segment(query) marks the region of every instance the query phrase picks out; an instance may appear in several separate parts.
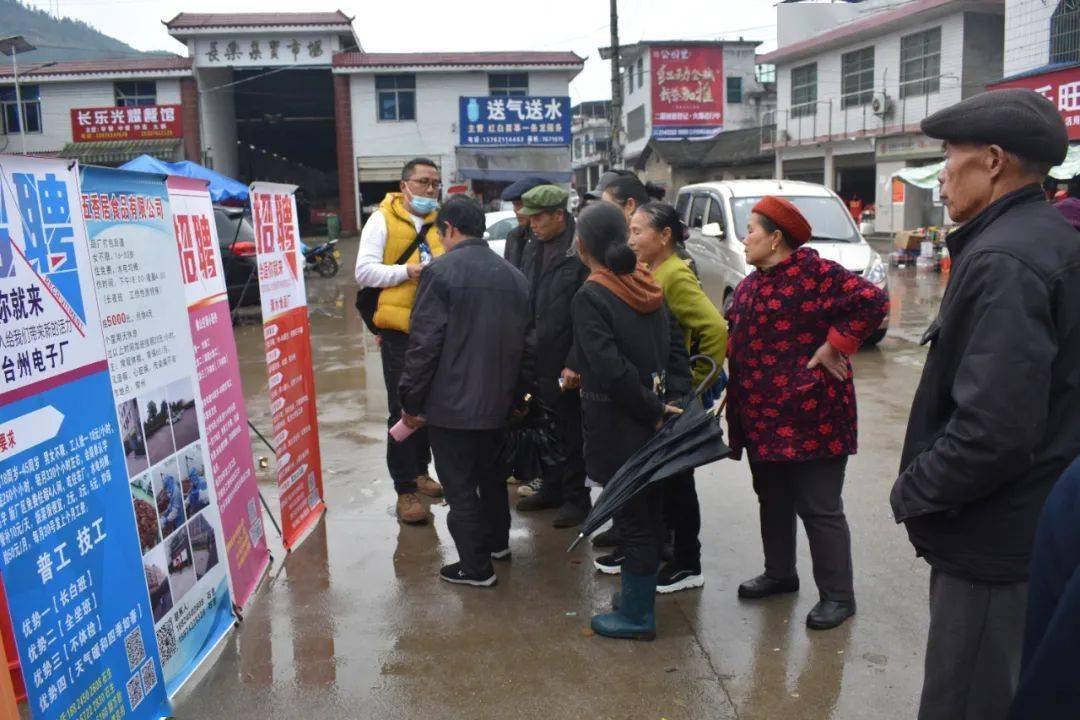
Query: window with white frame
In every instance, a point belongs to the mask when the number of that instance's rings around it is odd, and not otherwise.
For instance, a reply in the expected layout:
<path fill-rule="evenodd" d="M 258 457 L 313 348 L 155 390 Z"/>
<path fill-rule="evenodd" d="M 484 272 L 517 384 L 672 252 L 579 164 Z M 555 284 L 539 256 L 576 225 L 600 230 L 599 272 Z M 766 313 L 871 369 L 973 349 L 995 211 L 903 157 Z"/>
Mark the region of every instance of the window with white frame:
<path fill-rule="evenodd" d="M 637 80 L 637 86 L 639 89 L 643 87 L 644 83 L 644 78 L 645 74 L 644 67 L 644 62 L 643 57 L 639 57 L 636 62 Z"/>
<path fill-rule="evenodd" d="M 1080 62 L 1080 0 L 1060 0 L 1051 17 L 1050 36 L 1050 64 Z"/>
<path fill-rule="evenodd" d="M 411 121 L 416 119 L 415 84 L 415 74 L 400 74 L 398 75 L 376 75 L 375 82 L 377 97 L 378 121 Z"/>
<path fill-rule="evenodd" d="M 0 88 L 0 129 L 5 134 L 18 134 L 22 126 L 22 118 L 25 117 L 25 133 L 42 133 L 42 121 L 40 97 L 40 88 L 36 85 L 19 85 L 19 95 L 22 105 L 22 114 L 20 114 L 14 86 Z"/>
<path fill-rule="evenodd" d="M 941 27 L 937 27 L 926 31 L 902 37 L 900 56 L 901 65 L 900 72 L 900 98 L 924 95 L 940 90 Z"/>
<path fill-rule="evenodd" d="M 115 104 L 119 107 L 152 106 L 157 104 L 155 81 L 126 81 L 114 83 Z"/>
<path fill-rule="evenodd" d="M 873 95 L 874 71 L 874 48 L 873 46 L 843 54 L 841 58 L 842 74 L 842 88 L 841 107 L 845 108 L 867 104 L 871 102 Z"/>
<path fill-rule="evenodd" d="M 815 62 L 794 68 L 791 72 L 791 116 L 796 117 L 815 115 L 817 106 L 817 66 Z"/>
<path fill-rule="evenodd" d="M 528 73 L 489 73 L 489 96 L 504 97 L 525 96 L 529 95 L 529 84 Z"/>

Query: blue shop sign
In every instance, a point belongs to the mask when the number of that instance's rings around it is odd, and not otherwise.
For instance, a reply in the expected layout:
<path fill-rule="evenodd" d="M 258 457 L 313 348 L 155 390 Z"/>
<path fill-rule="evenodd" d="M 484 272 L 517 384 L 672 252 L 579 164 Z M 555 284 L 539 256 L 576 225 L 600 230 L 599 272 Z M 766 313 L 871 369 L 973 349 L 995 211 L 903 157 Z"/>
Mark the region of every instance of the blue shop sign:
<path fill-rule="evenodd" d="M 459 125 L 461 146 L 511 147 L 516 146 L 567 146 L 571 141 L 570 97 L 546 96 L 489 97 L 460 97 Z"/>

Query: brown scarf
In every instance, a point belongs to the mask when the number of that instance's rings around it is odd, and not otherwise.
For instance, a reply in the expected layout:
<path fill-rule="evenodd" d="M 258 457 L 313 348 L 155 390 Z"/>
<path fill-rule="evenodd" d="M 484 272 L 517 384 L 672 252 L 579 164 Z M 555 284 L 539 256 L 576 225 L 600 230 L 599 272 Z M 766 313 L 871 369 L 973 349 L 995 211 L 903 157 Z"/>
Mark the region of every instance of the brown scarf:
<path fill-rule="evenodd" d="M 618 275 L 605 267 L 592 271 L 587 280 L 598 284 L 608 289 L 623 302 L 640 314 L 652 313 L 663 305 L 663 291 L 644 264 L 639 264 L 632 274 Z"/>

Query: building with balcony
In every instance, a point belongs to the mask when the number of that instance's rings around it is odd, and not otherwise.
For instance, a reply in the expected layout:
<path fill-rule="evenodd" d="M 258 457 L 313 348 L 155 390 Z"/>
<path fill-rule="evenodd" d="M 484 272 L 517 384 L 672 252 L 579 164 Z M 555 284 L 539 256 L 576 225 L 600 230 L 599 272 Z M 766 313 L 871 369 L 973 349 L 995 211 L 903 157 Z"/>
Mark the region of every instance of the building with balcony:
<path fill-rule="evenodd" d="M 585 101 L 572 108 L 572 151 L 573 185 L 580 194 L 594 189 L 602 173 L 610 167 L 609 150 L 611 131 L 611 101 Z"/>
<path fill-rule="evenodd" d="M 941 223 L 944 210 L 931 192 L 892 182 L 891 175 L 901 168 L 940 161 L 941 144 L 922 135 L 918 124 L 928 115 L 986 89 L 987 84 L 1000 77 L 1003 61 L 1005 0 L 868 0 L 860 3 L 781 3 L 778 7 L 778 49 L 759 58 L 776 66 L 777 108 L 771 119 L 776 129 L 765 140 L 765 146 L 775 151 L 775 176 L 823 183 L 849 201 L 858 200 L 876 205 L 875 230 L 885 232 Z"/>

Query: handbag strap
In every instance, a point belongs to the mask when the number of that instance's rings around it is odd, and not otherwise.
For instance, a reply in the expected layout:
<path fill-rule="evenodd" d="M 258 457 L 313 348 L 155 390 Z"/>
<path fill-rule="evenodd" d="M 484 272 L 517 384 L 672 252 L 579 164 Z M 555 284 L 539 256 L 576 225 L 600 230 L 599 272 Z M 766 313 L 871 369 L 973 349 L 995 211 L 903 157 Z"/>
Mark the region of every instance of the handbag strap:
<path fill-rule="evenodd" d="M 413 241 L 407 247 L 401 256 L 395 261 L 394 265 L 399 265 L 404 264 L 409 257 L 415 252 L 430 230 L 434 223 L 425 223 L 421 227 Z"/>

